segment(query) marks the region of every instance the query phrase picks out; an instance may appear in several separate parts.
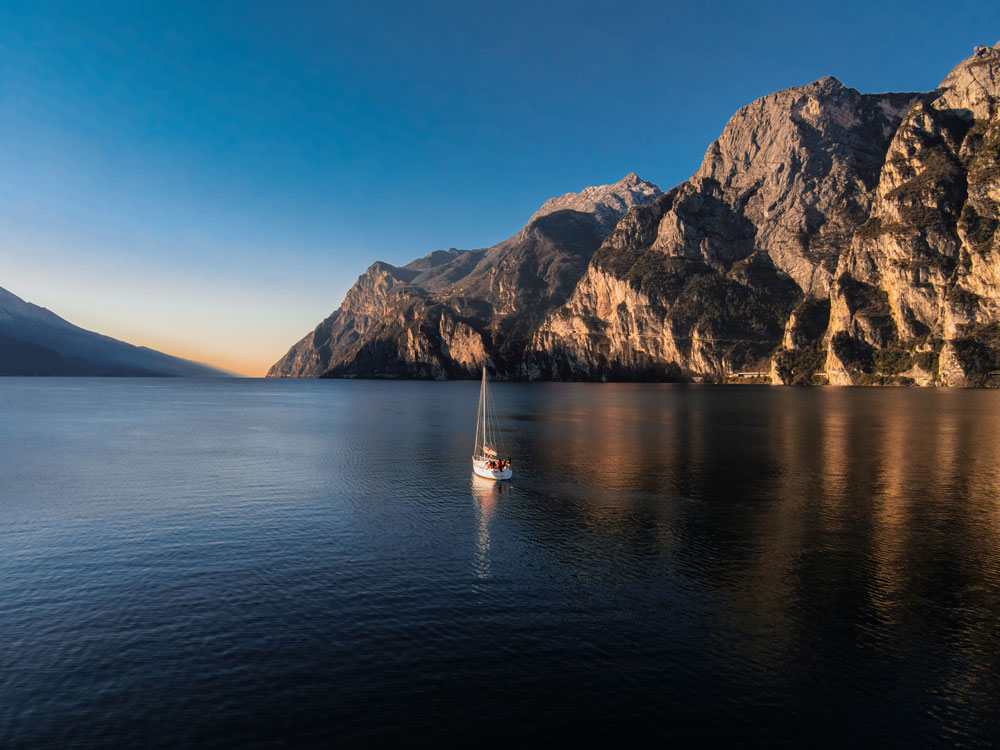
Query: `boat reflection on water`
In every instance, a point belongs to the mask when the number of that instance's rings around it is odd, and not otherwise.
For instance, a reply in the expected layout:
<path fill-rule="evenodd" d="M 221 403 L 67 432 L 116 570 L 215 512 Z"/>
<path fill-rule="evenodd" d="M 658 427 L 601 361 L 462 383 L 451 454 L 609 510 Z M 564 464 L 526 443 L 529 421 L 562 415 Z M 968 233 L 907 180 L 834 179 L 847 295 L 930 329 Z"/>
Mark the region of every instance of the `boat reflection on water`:
<path fill-rule="evenodd" d="M 490 523 L 495 513 L 498 499 L 501 494 L 509 489 L 509 485 L 482 478 L 473 474 L 471 481 L 471 488 L 476 514 L 476 524 L 477 530 L 473 568 L 476 576 L 481 579 L 489 578 L 491 566 L 490 545 L 491 547 Z"/>

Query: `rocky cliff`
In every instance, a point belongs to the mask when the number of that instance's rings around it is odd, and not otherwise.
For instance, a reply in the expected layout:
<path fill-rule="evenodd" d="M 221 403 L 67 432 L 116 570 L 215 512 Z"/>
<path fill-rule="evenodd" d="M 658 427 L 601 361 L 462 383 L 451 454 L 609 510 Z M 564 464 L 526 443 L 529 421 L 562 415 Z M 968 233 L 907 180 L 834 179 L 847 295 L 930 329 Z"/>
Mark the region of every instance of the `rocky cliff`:
<path fill-rule="evenodd" d="M 950 385 L 990 384 L 992 372 L 1000 369 L 1000 257 L 996 237 L 1000 198 L 1000 45 L 994 48 L 981 48 L 955 68 L 936 91 L 913 104 L 894 134 L 882 166 L 869 218 L 853 235 L 837 264 L 836 281 L 830 293 L 831 319 L 826 334 L 826 369 L 832 382 L 909 382 Z"/>
<path fill-rule="evenodd" d="M 379 261 L 368 268 L 349 292 L 340 308 L 294 346 L 268 373 L 269 377 L 406 377 L 429 378 L 474 377 L 484 363 L 504 377 L 516 376 L 533 335 L 547 314 L 565 302 L 584 273 L 595 250 L 629 209 L 656 199 L 662 194 L 656 186 L 630 174 L 616 184 L 589 188 L 546 201 L 518 234 L 488 249 L 438 251 L 399 268 Z"/>
<path fill-rule="evenodd" d="M 990 385 L 1000 365 L 1000 261 L 995 251 L 1000 193 L 1000 47 L 978 49 L 930 93 L 861 94 L 831 77 L 764 97 L 737 111 L 691 178 L 664 194 L 633 174 L 615 183 L 548 200 L 518 235 L 488 250 L 437 252 L 399 269 L 377 262 L 359 279 L 342 306 L 271 369 L 274 376 L 350 376 L 467 377 L 484 363 L 499 377 L 535 379 L 672 379 L 729 380 L 747 376 L 778 383 Z"/>

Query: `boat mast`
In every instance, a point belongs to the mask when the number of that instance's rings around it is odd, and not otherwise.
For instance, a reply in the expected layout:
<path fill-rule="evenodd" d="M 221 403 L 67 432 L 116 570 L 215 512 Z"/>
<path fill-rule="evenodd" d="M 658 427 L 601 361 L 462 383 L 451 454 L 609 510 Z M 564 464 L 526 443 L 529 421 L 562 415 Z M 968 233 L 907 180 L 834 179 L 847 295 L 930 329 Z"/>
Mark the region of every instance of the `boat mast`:
<path fill-rule="evenodd" d="M 483 395 L 483 386 L 481 385 L 479 400 L 479 404 L 477 408 L 477 417 L 475 441 L 473 456 L 474 458 L 479 455 L 480 447 L 480 431 L 482 411 Z"/>
<path fill-rule="evenodd" d="M 481 400 L 483 426 L 482 441 L 480 450 L 485 453 L 485 447 L 488 441 L 488 435 L 489 429 L 487 409 L 488 394 L 487 389 L 487 375 L 485 366 L 484 364 L 481 391 Z"/>

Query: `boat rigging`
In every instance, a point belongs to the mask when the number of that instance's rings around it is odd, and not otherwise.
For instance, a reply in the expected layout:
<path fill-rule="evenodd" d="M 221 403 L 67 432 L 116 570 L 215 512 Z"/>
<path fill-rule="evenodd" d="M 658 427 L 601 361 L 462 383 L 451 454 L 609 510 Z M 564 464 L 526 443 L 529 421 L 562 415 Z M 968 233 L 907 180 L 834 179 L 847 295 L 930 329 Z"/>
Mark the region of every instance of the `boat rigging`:
<path fill-rule="evenodd" d="M 487 373 L 484 365 L 483 369 L 477 419 L 475 446 L 472 460 L 474 473 L 483 478 L 495 480 L 506 480 L 512 477 L 510 458 L 503 449 L 502 438 L 496 426 L 496 415 L 493 401 L 489 390 Z"/>

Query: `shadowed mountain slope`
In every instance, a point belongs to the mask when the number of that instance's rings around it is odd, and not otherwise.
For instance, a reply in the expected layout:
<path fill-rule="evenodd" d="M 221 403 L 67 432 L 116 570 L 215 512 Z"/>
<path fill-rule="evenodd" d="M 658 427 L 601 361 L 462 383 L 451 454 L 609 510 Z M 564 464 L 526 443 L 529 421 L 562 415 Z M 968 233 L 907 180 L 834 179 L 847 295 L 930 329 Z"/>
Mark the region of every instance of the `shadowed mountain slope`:
<path fill-rule="evenodd" d="M 145 376 L 196 377 L 224 377 L 230 374 L 213 367 L 168 355 L 143 347 L 138 347 L 77 327 L 46 309 L 27 302 L 0 287 L 0 375 Z"/>

